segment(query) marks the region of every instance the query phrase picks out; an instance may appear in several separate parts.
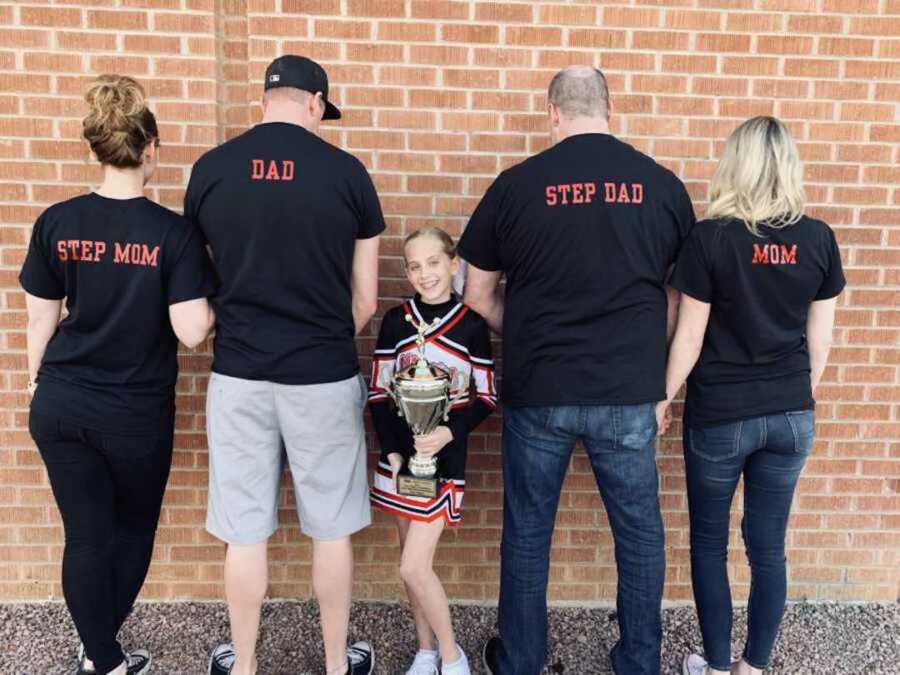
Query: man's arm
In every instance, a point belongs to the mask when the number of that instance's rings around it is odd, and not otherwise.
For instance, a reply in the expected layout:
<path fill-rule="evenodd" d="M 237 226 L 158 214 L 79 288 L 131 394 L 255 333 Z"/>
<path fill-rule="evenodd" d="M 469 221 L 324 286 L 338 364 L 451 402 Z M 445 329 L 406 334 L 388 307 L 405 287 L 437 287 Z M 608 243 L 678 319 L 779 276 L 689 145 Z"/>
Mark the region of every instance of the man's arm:
<path fill-rule="evenodd" d="M 501 271 L 486 271 L 479 268 L 469 262 L 467 266 L 466 280 L 464 292 L 464 303 L 482 316 L 493 331 L 499 335 L 502 331 L 504 304 L 504 299 L 499 287 Z"/>
<path fill-rule="evenodd" d="M 352 310 L 356 335 L 360 333 L 375 313 L 377 309 L 378 285 L 378 273 L 379 235 L 368 238 L 356 240 L 352 268 L 351 282 L 352 300 Z"/>

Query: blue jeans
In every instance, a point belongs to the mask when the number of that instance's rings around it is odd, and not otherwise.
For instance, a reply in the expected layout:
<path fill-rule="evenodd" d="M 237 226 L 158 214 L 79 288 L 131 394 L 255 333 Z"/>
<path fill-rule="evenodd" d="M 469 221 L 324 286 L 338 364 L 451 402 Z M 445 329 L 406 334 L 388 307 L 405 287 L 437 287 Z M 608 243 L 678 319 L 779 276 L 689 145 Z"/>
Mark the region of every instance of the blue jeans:
<path fill-rule="evenodd" d="M 753 667 L 766 669 L 777 636 L 786 600 L 785 536 L 793 496 L 799 476 L 813 445 L 814 426 L 813 411 L 805 410 L 749 419 L 716 427 L 685 429 L 684 444 L 690 519 L 691 572 L 696 606 L 707 661 L 714 669 L 729 670 L 731 661 L 732 602 L 726 566 L 731 504 L 738 481 L 744 476 L 744 509 L 742 532 L 751 569 L 751 586 L 748 604 L 748 637 L 743 653 L 744 660 Z"/>
<path fill-rule="evenodd" d="M 499 611 L 500 646 L 496 673 L 507 675 L 539 675 L 547 657 L 547 591 L 551 542 L 562 485 L 576 441 L 581 440 L 586 448 L 614 536 L 618 579 L 617 605 L 620 639 L 611 654 L 613 670 L 620 674 L 655 674 L 660 672 L 661 622 L 660 611 L 665 569 L 664 535 L 658 496 L 658 478 L 655 456 L 656 423 L 653 403 L 623 406 L 511 407 L 504 409 L 502 447 L 504 487 L 504 504 Z"/>

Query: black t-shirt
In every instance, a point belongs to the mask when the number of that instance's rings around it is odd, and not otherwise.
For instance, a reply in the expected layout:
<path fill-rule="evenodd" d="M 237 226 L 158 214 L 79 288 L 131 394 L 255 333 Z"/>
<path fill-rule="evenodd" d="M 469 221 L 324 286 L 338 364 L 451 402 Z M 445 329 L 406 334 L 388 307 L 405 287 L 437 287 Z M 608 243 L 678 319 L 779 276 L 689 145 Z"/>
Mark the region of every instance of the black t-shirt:
<path fill-rule="evenodd" d="M 181 216 L 145 198 L 118 200 L 91 193 L 51 206 L 37 219 L 20 277 L 21 286 L 32 295 L 47 299 L 66 299 L 67 315 L 49 342 L 38 374 L 38 387 L 32 402 L 32 410 L 65 418 L 90 429 L 140 433 L 158 431 L 161 421 L 174 413 L 174 388 L 177 375 L 177 339 L 170 324 L 168 305 L 211 295 L 216 287 L 214 273 L 200 233 Z"/>
<path fill-rule="evenodd" d="M 582 134 L 567 139 L 499 175 L 473 214 L 458 246 L 464 259 L 483 270 L 505 272 L 506 280 L 503 338 L 504 376 L 501 396 L 508 406 L 634 404 L 663 399 L 666 349 L 666 276 L 695 218 L 686 188 L 673 173 L 609 134 Z"/>
<path fill-rule="evenodd" d="M 213 370 L 229 376 L 289 384 L 309 384 L 339 381 L 353 376 L 359 369 L 355 344 L 351 296 L 351 273 L 356 240 L 376 236 L 386 228 L 373 183 L 360 161 L 296 124 L 263 123 L 203 155 L 194 166 L 185 198 L 185 215 L 201 227 L 211 248 L 221 285 L 214 302 L 217 315 Z"/>
<path fill-rule="evenodd" d="M 810 365 L 805 333 L 809 303 L 838 296 L 845 284 L 839 250 L 832 229 L 822 222 L 804 216 L 798 223 L 784 228 L 759 227 L 761 237 L 754 236 L 740 219 L 705 220 L 698 223 L 680 255 L 670 284 L 688 296 L 711 304 L 709 322 L 699 360 L 688 380 L 685 421 L 693 427 L 711 426 L 758 416 L 814 407 L 810 379 Z"/>

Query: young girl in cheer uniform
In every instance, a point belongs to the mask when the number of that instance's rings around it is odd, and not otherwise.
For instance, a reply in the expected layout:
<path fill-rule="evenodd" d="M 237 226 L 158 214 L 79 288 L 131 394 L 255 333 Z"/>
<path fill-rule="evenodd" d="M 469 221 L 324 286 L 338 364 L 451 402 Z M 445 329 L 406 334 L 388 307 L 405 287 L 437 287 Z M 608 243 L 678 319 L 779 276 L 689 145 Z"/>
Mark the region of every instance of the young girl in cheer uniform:
<path fill-rule="evenodd" d="M 454 527 L 460 524 L 468 434 L 495 409 L 496 399 L 489 330 L 483 318 L 461 303 L 452 292 L 452 279 L 460 267 L 452 238 L 438 227 L 416 231 L 405 240 L 404 250 L 406 274 L 416 293 L 415 297 L 385 313 L 375 350 L 369 394 L 370 407 L 382 451 L 372 490 L 373 506 L 396 516 L 402 550 L 400 573 L 406 587 L 415 620 L 419 649 L 407 675 L 466 675 L 470 672 L 466 656 L 456 643 L 445 592 L 432 566 L 436 547 L 445 526 Z M 451 396 L 454 402 L 447 422 L 427 435 L 414 437 L 405 421 L 399 417 L 386 392 L 394 373 L 417 361 L 416 324 L 430 325 L 425 335 L 425 357 L 430 363 L 444 366 L 451 375 Z M 436 455 L 438 484 L 436 498 L 401 496 L 397 490 L 397 474 L 414 452 L 427 457 Z"/>

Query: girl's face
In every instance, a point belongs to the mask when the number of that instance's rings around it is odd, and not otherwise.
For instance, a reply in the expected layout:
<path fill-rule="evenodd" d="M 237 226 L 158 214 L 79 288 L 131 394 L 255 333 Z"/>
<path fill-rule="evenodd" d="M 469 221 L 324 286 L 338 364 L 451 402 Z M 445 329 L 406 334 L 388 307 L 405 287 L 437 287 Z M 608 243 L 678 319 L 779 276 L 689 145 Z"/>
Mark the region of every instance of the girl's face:
<path fill-rule="evenodd" d="M 414 239 L 405 246 L 405 267 L 408 280 L 426 303 L 435 304 L 448 301 L 451 295 L 453 275 L 459 270 L 459 258 L 450 258 L 444 250 L 442 242 L 434 236 L 425 236 Z"/>

